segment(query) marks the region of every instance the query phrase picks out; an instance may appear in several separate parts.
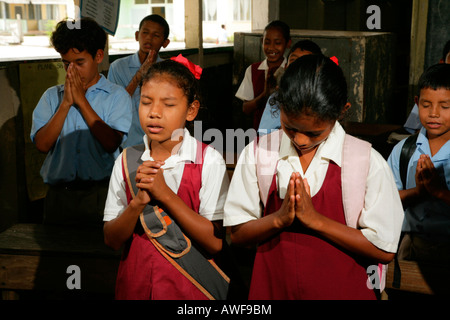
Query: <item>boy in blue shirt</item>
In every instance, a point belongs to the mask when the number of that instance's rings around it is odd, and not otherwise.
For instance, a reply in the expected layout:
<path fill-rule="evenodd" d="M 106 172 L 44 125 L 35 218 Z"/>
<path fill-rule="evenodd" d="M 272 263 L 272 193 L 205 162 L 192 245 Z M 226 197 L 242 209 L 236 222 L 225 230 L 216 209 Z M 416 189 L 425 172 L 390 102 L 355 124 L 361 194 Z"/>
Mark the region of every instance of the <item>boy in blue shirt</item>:
<path fill-rule="evenodd" d="M 60 21 L 51 37 L 51 42 L 55 49 L 60 54 L 67 72 L 65 84 L 51 87 L 44 93 L 34 111 L 30 137 L 39 151 L 48 154 L 41 169 L 41 176 L 49 187 L 44 206 L 44 224 L 94 224 L 101 223 L 111 171 L 119 152 L 118 148 L 126 136 L 131 124 L 131 99 L 123 88 L 110 82 L 98 72 L 98 66 L 103 60 L 106 41 L 106 33 L 93 19 L 83 18 L 76 25 L 80 28 L 73 28 L 73 23 L 69 21 Z"/>
<path fill-rule="evenodd" d="M 124 87 L 132 98 L 133 106 L 133 116 L 132 125 L 127 139 L 121 147 L 125 148 L 130 146 L 142 144 L 145 134 L 141 127 L 138 114 L 140 97 L 140 84 L 141 80 L 151 65 L 162 60 L 158 54 L 161 48 L 166 48 L 170 42 L 169 38 L 170 29 L 166 20 L 158 15 L 155 14 L 144 17 L 139 25 L 139 29 L 135 34 L 136 41 L 139 41 L 139 50 L 134 54 L 114 61 L 110 66 L 108 74 L 108 79 L 112 82 Z"/>
<path fill-rule="evenodd" d="M 399 248 L 399 259 L 430 261 L 450 261 L 450 136 L 450 64 L 437 64 L 426 70 L 419 80 L 419 94 L 415 99 L 418 106 L 420 120 L 422 125 L 415 144 L 415 150 L 408 162 L 405 186 L 403 184 L 401 176 L 400 160 L 403 147 L 407 139 L 399 142 L 394 148 L 388 160 L 396 181 L 405 211 L 405 219 L 403 225 L 404 236 Z"/>

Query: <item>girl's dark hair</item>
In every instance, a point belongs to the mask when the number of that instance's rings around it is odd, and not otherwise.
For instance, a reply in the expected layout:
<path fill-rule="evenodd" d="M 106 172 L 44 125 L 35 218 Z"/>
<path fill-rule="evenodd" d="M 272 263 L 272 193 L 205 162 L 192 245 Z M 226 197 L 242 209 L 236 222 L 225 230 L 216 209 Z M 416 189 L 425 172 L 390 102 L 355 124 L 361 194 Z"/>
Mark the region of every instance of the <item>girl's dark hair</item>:
<path fill-rule="evenodd" d="M 347 84 L 343 73 L 340 67 L 331 60 L 323 55 L 306 55 L 299 58 L 288 67 L 281 80 L 279 88 L 271 104 L 277 103 L 282 111 L 289 115 L 297 115 L 303 113 L 312 114 L 318 117 L 322 120 L 337 120 L 341 118 L 343 110 L 348 101 L 347 90 Z"/>
<path fill-rule="evenodd" d="M 264 32 L 265 32 L 270 29 L 275 28 L 276 28 L 280 29 L 287 43 L 291 38 L 290 32 L 290 28 L 289 25 L 284 22 L 279 20 L 276 20 L 271 22 L 265 27 Z"/>
<path fill-rule="evenodd" d="M 63 20 L 58 23 L 55 30 L 52 34 L 50 39 L 51 43 L 57 52 L 61 54 L 65 54 L 72 49 L 76 49 L 81 52 L 85 50 L 94 58 L 99 49 L 105 49 L 106 41 L 107 37 L 105 31 L 98 25 L 96 21 L 90 18 L 81 18 L 79 21 Z"/>
<path fill-rule="evenodd" d="M 159 62 L 152 65 L 147 72 L 143 77 L 141 81 L 141 87 L 147 82 L 156 76 L 167 75 L 173 78 L 176 82 L 179 88 L 181 88 L 186 96 L 188 101 L 188 105 L 190 105 L 196 100 L 201 102 L 200 93 L 200 85 L 198 80 L 194 76 L 188 68 L 182 64 L 172 60 L 165 60 L 160 62 Z"/>
<path fill-rule="evenodd" d="M 440 63 L 430 67 L 423 73 L 419 79 L 418 86 L 418 96 L 420 96 L 420 92 L 422 89 L 429 88 L 434 89 L 432 90 L 443 89 L 450 90 L 450 64 Z"/>

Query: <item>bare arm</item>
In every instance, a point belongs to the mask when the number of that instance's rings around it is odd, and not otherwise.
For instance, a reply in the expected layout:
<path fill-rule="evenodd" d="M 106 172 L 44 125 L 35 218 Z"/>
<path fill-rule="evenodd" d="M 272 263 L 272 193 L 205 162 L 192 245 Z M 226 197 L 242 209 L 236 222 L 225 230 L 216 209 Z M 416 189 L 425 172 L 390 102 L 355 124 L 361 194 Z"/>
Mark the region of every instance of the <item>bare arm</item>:
<path fill-rule="evenodd" d="M 132 235 L 136 224 L 140 214 L 144 209 L 146 205 L 138 201 L 140 200 L 133 199 L 123 213 L 116 218 L 110 221 L 105 222 L 104 227 L 104 238 L 105 244 L 115 250 L 119 250 L 122 246 Z M 139 192 L 138 195 L 139 198 Z"/>
<path fill-rule="evenodd" d="M 156 62 L 157 56 L 157 52 L 153 50 L 151 50 L 144 62 L 143 62 L 141 66 L 125 89 L 130 94 L 128 95 L 133 96 L 134 93 L 140 84 L 141 81 L 143 77 L 147 72 L 151 65 L 152 65 Z"/>
<path fill-rule="evenodd" d="M 51 119 L 47 123 L 47 124 L 37 131 L 34 140 L 36 146 L 39 151 L 44 153 L 48 153 L 52 148 L 55 144 L 60 134 L 64 124 L 65 120 L 70 109 L 71 105 L 64 101 L 63 101 Z"/>

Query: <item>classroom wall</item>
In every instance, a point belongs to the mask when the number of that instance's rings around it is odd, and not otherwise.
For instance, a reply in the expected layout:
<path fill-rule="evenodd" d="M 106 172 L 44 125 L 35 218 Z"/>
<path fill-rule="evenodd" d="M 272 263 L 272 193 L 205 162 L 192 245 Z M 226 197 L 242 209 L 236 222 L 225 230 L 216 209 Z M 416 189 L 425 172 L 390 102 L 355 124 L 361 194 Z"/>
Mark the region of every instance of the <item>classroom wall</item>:
<path fill-rule="evenodd" d="M 394 76 L 395 35 L 391 33 L 377 33 L 342 31 L 310 30 L 291 30 L 292 43 L 306 39 L 312 40 L 320 46 L 324 54 L 330 57 L 336 56 L 347 80 L 349 100 L 352 106 L 348 114 L 347 120 L 356 122 L 377 123 L 392 123 L 394 116 L 392 105 Z M 243 78 L 246 68 L 252 63 L 264 60 L 261 43 L 263 31 L 259 30 L 251 33 L 235 33 L 235 41 L 233 82 L 236 91 Z M 245 123 L 241 121 L 240 126 L 249 126 L 247 119 L 243 114 L 238 100 L 235 110 L 236 114 L 234 115 L 236 119 L 245 119 Z"/>

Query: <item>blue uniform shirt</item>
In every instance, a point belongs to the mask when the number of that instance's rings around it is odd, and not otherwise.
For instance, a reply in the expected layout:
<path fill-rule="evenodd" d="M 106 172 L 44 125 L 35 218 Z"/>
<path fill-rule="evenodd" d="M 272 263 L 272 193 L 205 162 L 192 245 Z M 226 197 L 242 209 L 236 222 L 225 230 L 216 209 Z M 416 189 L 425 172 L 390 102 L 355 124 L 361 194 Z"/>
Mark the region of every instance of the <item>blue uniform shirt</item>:
<path fill-rule="evenodd" d="M 447 239 L 450 234 L 450 206 L 442 201 L 435 198 L 429 197 L 423 201 L 407 208 L 405 212 L 405 219 L 403 225 L 403 231 L 408 232 L 417 232 L 433 237 Z M 422 127 L 417 139 L 417 147 L 409 162 L 408 166 L 406 184 L 406 190 L 416 186 L 415 180 L 415 176 L 418 160 L 421 154 L 428 154 L 439 174 L 441 180 L 444 182 L 448 189 L 450 189 L 450 141 L 447 141 L 445 145 L 432 157 L 428 140 L 426 136 L 426 129 Z M 404 139 L 395 146 L 387 161 L 393 172 L 398 190 L 402 190 L 403 188 L 400 176 L 399 164 L 400 154 L 406 139 Z"/>
<path fill-rule="evenodd" d="M 121 86 L 126 88 L 141 66 L 141 61 L 140 63 L 138 52 L 137 53 L 116 60 L 111 64 L 108 73 L 108 80 Z M 140 125 L 139 117 L 140 89 L 139 85 L 132 96 L 133 112 L 132 125 L 128 134 L 128 139 L 121 145 L 125 148 L 129 146 L 137 145 L 143 143 L 143 137 L 145 134 Z M 158 54 L 156 62 L 163 61 Z"/>
<path fill-rule="evenodd" d="M 119 150 L 113 153 L 107 153 L 99 142 L 91 133 L 78 107 L 72 106 L 69 111 L 60 134 L 54 146 L 48 154 L 41 169 L 41 174 L 46 184 L 55 184 L 77 180 L 90 181 L 99 181 L 109 178 L 116 158 L 119 154 Z M 127 92 L 121 87 L 108 81 L 102 74 L 100 80 L 86 91 L 86 97 L 91 106 L 100 118 L 113 129 L 123 132 L 125 140 L 131 124 L 132 113 L 131 99 Z M 30 137 L 33 142 L 37 131 L 47 124 L 61 103 L 64 93 L 64 85 L 59 85 L 50 88 L 44 93 L 34 111 Z"/>
<path fill-rule="evenodd" d="M 270 133 L 281 128 L 280 117 L 280 111 L 278 110 L 274 112 L 272 111 L 273 107 L 270 103 L 271 100 L 274 95 L 273 93 L 269 98 L 267 102 L 262 116 L 258 130 L 258 133 L 261 135 L 269 134 Z"/>

